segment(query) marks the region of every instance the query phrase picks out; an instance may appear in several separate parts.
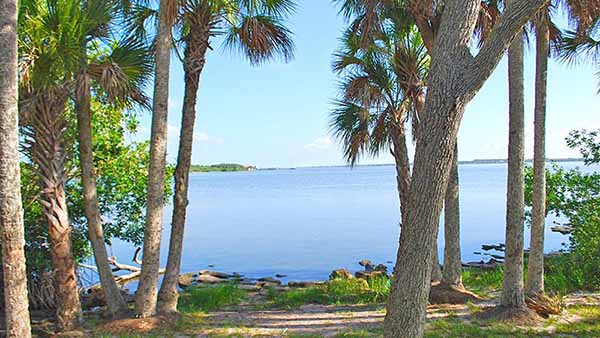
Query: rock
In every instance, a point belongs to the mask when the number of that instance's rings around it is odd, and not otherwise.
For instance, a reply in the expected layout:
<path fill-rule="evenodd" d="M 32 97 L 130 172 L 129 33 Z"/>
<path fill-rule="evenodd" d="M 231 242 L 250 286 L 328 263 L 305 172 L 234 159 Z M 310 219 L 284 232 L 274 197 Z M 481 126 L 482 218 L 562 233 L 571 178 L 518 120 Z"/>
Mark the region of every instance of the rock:
<path fill-rule="evenodd" d="M 207 275 L 199 275 L 197 279 L 199 283 L 215 284 L 222 283 L 226 283 L 230 281 L 227 279 L 219 278 L 211 275 L 205 274 Z"/>
<path fill-rule="evenodd" d="M 255 284 L 253 285 L 244 284 L 242 285 L 238 285 L 237 287 L 242 290 L 250 291 L 251 292 L 255 292 L 260 291 L 260 289 L 262 288 Z"/>
<path fill-rule="evenodd" d="M 384 272 L 387 276 L 387 271 L 388 267 L 383 264 L 380 264 L 376 265 L 374 269 L 375 271 L 379 271 Z"/>
<path fill-rule="evenodd" d="M 367 259 L 362 259 L 364 260 L 359 261 L 359 265 L 363 266 L 367 272 L 373 270 L 373 265 L 371 261 Z"/>
<path fill-rule="evenodd" d="M 282 283 L 280 280 L 270 277 L 265 277 L 263 278 L 259 278 L 258 280 L 259 282 L 268 283 L 279 285 L 283 284 Z"/>
<path fill-rule="evenodd" d="M 330 280 L 337 279 L 349 279 L 353 278 L 352 274 L 346 269 L 338 269 L 333 271 L 332 271 L 329 277 Z"/>
<path fill-rule="evenodd" d="M 178 284 L 180 288 L 184 289 L 190 286 L 194 283 L 196 275 L 195 273 L 187 273 L 179 275 L 178 280 Z"/>
<path fill-rule="evenodd" d="M 198 273 L 201 275 L 208 275 L 219 278 L 226 279 L 232 278 L 236 276 L 234 275 L 222 272 L 206 270 L 203 270 Z"/>
<path fill-rule="evenodd" d="M 292 288 L 303 288 L 320 285 L 324 285 L 325 283 L 326 282 L 320 281 L 300 281 L 302 282 L 294 281 L 289 281 L 287 285 Z"/>
<path fill-rule="evenodd" d="M 385 272 L 381 271 L 377 271 L 373 270 L 374 271 L 358 271 L 355 273 L 355 277 L 359 279 L 369 280 L 376 277 L 383 277 L 388 278 L 387 274 Z"/>
<path fill-rule="evenodd" d="M 262 288 L 280 287 L 281 286 L 281 282 L 277 283 L 269 281 L 261 281 L 256 284 L 257 287 Z"/>

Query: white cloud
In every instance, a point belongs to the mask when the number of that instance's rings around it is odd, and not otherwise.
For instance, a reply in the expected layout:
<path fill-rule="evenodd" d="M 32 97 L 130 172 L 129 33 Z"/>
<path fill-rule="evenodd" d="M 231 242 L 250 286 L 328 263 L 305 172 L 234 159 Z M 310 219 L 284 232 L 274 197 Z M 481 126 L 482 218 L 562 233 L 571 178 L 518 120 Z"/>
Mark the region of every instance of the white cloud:
<path fill-rule="evenodd" d="M 324 137 L 320 137 L 316 139 L 312 142 L 308 144 L 304 145 L 304 149 L 312 151 L 317 150 L 322 150 L 330 148 L 333 143 L 329 136 L 325 136 Z"/>
<path fill-rule="evenodd" d="M 222 137 L 218 137 L 212 136 L 207 133 L 203 131 L 199 131 L 194 133 L 194 142 L 205 143 L 215 144 L 219 145 L 224 143 L 224 139 Z M 168 131 L 169 139 L 175 142 L 177 141 L 180 135 L 180 127 L 173 125 L 168 125 Z"/>

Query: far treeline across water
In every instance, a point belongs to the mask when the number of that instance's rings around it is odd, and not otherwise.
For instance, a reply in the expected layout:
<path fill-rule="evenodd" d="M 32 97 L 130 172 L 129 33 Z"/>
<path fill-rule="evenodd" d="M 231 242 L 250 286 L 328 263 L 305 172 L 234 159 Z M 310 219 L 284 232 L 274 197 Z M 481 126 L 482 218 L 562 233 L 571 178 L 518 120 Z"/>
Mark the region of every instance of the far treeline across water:
<path fill-rule="evenodd" d="M 205 165 L 192 165 L 190 168 L 190 172 L 227 172 L 248 171 L 253 171 L 258 169 L 254 166 L 247 166 L 239 164 L 227 163 L 221 163 L 223 164 Z"/>

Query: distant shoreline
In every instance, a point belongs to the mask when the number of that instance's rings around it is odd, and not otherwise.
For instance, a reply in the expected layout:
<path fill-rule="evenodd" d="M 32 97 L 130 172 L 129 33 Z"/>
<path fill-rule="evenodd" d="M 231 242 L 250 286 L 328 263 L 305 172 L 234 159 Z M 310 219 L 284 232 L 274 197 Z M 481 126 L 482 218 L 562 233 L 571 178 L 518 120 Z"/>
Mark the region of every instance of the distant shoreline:
<path fill-rule="evenodd" d="M 259 168 L 255 166 L 246 166 L 238 164 L 216 164 L 214 165 L 193 165 L 190 171 L 192 173 L 221 172 L 237 172 L 260 171 L 272 171 L 287 170 L 325 168 L 342 168 L 349 167 L 349 165 L 333 165 L 311 166 L 289 167 L 277 167 Z M 463 161 L 459 161 L 459 165 L 472 165 L 503 164 L 507 164 L 507 159 L 473 159 L 475 160 Z M 547 162 L 565 163 L 566 162 L 583 162 L 583 158 L 555 158 L 553 159 L 547 159 Z M 368 164 L 356 165 L 356 167 L 370 167 L 393 166 L 395 165 L 392 163 L 384 163 L 382 164 Z M 526 163 L 531 164 L 534 159 L 527 159 Z"/>

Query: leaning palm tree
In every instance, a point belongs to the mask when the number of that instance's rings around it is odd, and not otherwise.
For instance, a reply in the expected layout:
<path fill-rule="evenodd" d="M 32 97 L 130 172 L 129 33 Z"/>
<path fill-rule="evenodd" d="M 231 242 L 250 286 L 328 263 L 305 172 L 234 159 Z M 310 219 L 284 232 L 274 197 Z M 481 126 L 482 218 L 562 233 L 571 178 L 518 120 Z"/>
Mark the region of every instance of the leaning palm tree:
<path fill-rule="evenodd" d="M 114 13 L 114 2 L 95 0 L 91 1 L 69 0 L 30 0 L 22 2 L 21 49 L 20 61 L 21 65 L 22 100 L 26 153 L 38 170 L 43 198 L 42 202 L 48 223 L 55 283 L 57 292 L 57 315 L 59 327 L 68 330 L 77 324 L 80 311 L 70 239 L 71 228 L 65 198 L 66 162 L 70 155 L 70 141 L 65 134 L 68 126 L 65 114 L 71 97 L 77 111 L 85 208 L 90 238 L 109 310 L 113 315 L 126 308 L 109 266 L 97 201 L 94 176 L 91 131 L 91 112 L 89 102 L 92 85 L 95 92 L 111 102 L 122 105 L 134 101 L 144 103 L 146 99 L 140 91 L 150 67 L 149 53 L 139 44 L 126 40 L 114 42 L 108 40 L 108 29 Z"/>
<path fill-rule="evenodd" d="M 0 7 L 0 134 L 2 138 L 0 145 L 0 210 L 0 231 L 2 254 L 2 274 L 4 299 L 0 301 L 4 301 L 6 337 L 31 338 L 31 331 L 28 301 L 24 246 L 25 245 L 21 195 L 21 190 L 18 145 L 18 88 L 17 45 L 17 0 L 4 1 Z"/>
<path fill-rule="evenodd" d="M 176 43 L 183 48 L 183 62 L 185 75 L 185 89 L 178 157 L 175 175 L 175 190 L 169 254 L 165 275 L 159 294 L 158 311 L 164 313 L 176 312 L 178 295 L 177 288 L 177 280 L 179 274 L 188 195 L 189 175 L 191 162 L 194 127 L 196 116 L 196 101 L 200 77 L 206 61 L 206 54 L 210 46 L 212 38 L 225 33 L 226 46 L 231 49 L 239 49 L 254 66 L 279 55 L 287 62 L 293 55 L 293 44 L 290 31 L 282 24 L 282 20 L 294 9 L 294 2 L 289 0 L 268 1 L 264 0 L 250 1 L 217 1 L 186 0 L 182 2 L 175 26 L 177 32 Z"/>

